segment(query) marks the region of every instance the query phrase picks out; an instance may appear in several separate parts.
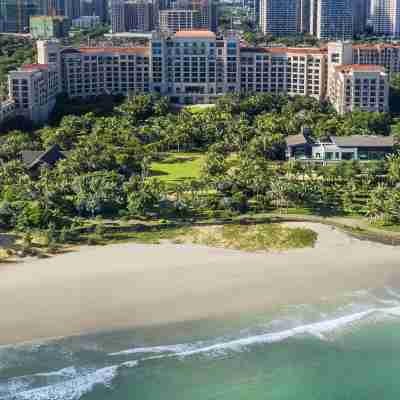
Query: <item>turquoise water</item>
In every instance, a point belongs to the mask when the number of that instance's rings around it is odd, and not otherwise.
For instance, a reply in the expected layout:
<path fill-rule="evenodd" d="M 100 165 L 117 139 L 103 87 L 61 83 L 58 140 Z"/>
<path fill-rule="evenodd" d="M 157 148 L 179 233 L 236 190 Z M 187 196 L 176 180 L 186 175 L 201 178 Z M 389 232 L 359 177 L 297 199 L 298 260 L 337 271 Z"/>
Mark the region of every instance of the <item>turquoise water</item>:
<path fill-rule="evenodd" d="M 270 399 L 289 400 L 400 399 L 400 296 L 396 290 L 387 288 L 376 292 L 363 291 L 345 294 L 335 299 L 324 299 L 320 304 L 291 306 L 265 314 L 247 315 L 232 320 L 196 321 L 172 325 L 68 338 L 54 341 L 0 348 L 0 399 L 105 400 L 139 399 L 144 400 L 209 400 Z"/>

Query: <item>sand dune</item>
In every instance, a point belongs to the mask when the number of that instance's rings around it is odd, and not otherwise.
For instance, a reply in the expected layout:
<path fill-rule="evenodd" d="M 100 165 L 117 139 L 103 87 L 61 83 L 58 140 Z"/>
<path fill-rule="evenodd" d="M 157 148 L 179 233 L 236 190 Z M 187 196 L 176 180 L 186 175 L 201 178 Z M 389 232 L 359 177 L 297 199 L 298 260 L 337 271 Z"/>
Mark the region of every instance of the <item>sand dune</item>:
<path fill-rule="evenodd" d="M 315 248 L 296 250 L 279 253 L 250 253 L 199 246 L 166 244 L 158 245 L 125 244 L 100 247 L 84 247 L 78 252 L 61 255 L 50 259 L 32 261 L 0 267 L 0 344 L 16 343 L 22 341 L 128 327 L 216 317 L 253 310 L 267 310 L 278 305 L 286 305 L 315 301 L 347 291 L 380 287 L 400 282 L 400 248 L 358 240 L 328 226 L 311 223 L 289 223 L 298 226 L 306 226 L 318 232 L 319 238 Z"/>

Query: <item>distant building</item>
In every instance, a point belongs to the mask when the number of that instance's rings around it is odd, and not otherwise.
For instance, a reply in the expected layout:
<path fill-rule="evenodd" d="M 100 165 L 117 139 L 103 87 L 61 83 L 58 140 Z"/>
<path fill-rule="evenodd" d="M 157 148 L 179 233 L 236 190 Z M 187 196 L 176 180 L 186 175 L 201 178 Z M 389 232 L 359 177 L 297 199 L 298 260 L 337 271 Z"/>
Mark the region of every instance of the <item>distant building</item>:
<path fill-rule="evenodd" d="M 201 16 L 200 12 L 198 10 L 186 9 L 168 9 L 166 10 L 161 10 L 159 13 L 159 27 L 160 31 L 174 33 L 180 31 L 199 29 L 202 27 Z"/>
<path fill-rule="evenodd" d="M 9 96 L 15 103 L 15 114 L 20 115 L 35 122 L 43 122 L 47 121 L 55 105 L 56 97 L 58 93 L 59 83 L 58 69 L 56 65 L 50 64 L 32 64 L 26 65 L 15 71 L 11 71 L 9 75 Z"/>
<path fill-rule="evenodd" d="M 311 0 L 300 0 L 299 9 L 299 32 L 302 33 L 309 33 L 310 31 L 311 6 Z"/>
<path fill-rule="evenodd" d="M 79 0 L 64 0 L 64 13 L 63 15 L 68 17 L 72 20 L 81 16 L 81 1 Z"/>
<path fill-rule="evenodd" d="M 264 34 L 269 33 L 278 36 L 287 36 L 296 34 L 300 32 L 300 21 L 301 17 L 300 6 L 300 0 L 261 0 L 260 5 L 260 14 L 261 28 Z"/>
<path fill-rule="evenodd" d="M 372 28 L 374 33 L 378 35 L 386 35 L 396 37 L 400 36 L 400 0 L 371 0 L 371 19 L 370 17 Z"/>
<path fill-rule="evenodd" d="M 104 23 L 108 21 L 108 7 L 107 0 L 80 0 L 80 16 L 95 16 L 99 17 L 101 23 Z"/>
<path fill-rule="evenodd" d="M 353 4 L 351 0 L 311 0 L 310 11 L 310 33 L 323 40 L 347 40 L 353 38 Z"/>
<path fill-rule="evenodd" d="M 58 16 L 32 16 L 30 19 L 30 32 L 34 39 L 46 39 L 67 37 L 69 33 L 71 22 L 68 17 Z"/>
<path fill-rule="evenodd" d="M 29 20 L 31 16 L 42 14 L 41 0 L 0 0 L 0 27 L 3 32 L 18 33 L 22 33 L 29 32 Z"/>
<path fill-rule="evenodd" d="M 82 16 L 73 20 L 72 21 L 72 27 L 80 29 L 91 29 L 101 24 L 101 20 L 99 16 Z"/>
<path fill-rule="evenodd" d="M 242 3 L 242 7 L 248 11 L 248 14 L 251 19 L 256 23 L 258 23 L 260 19 L 260 4 L 261 2 L 257 0 L 243 0 Z"/>
<path fill-rule="evenodd" d="M 125 32 L 151 32 L 154 28 L 154 20 L 153 13 L 154 11 L 152 2 L 148 0 L 141 0 L 137 1 L 129 1 L 125 3 L 125 10 L 124 14 L 125 18 Z"/>
<path fill-rule="evenodd" d="M 299 134 L 286 137 L 286 158 L 289 160 L 310 161 L 322 164 L 345 161 L 359 161 L 382 160 L 388 155 L 394 152 L 395 141 L 393 136 L 380 136 L 358 135 L 346 136 L 342 137 L 336 136 L 330 136 L 327 140 L 323 141 L 316 140 L 308 135 Z"/>
<path fill-rule="evenodd" d="M 111 27 L 112 33 L 116 33 L 125 32 L 125 1 L 123 0 L 110 0 L 111 2 Z"/>
<path fill-rule="evenodd" d="M 367 23 L 370 16 L 370 6 L 371 8 L 370 0 L 353 0 L 353 28 L 354 34 L 361 34 L 366 32 L 367 27 Z"/>

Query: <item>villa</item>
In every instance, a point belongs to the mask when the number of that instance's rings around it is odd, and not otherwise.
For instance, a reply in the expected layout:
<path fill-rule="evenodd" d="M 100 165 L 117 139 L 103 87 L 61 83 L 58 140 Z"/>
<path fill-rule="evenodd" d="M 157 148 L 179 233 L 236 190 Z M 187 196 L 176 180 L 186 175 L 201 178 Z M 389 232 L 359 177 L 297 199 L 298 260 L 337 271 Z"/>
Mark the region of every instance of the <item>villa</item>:
<path fill-rule="evenodd" d="M 381 160 L 394 151 L 395 140 L 393 136 L 352 135 L 350 136 L 331 136 L 323 141 L 316 140 L 306 134 L 289 135 L 286 140 L 286 160 L 292 160 L 309 161 L 322 163 L 355 160 L 360 161 Z"/>

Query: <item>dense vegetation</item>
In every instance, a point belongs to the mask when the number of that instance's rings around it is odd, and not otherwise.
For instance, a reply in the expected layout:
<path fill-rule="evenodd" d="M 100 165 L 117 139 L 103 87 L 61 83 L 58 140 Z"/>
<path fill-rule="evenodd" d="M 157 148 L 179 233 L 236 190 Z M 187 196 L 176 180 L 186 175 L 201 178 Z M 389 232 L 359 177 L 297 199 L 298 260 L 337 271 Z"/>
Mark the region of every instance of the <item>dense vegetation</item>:
<path fill-rule="evenodd" d="M 5 36 L 0 36 L 0 96 L 8 94 L 8 85 L 7 83 L 9 71 L 17 69 L 21 64 L 28 63 L 32 63 L 35 58 L 35 47 L 32 40 L 25 38 Z"/>
<path fill-rule="evenodd" d="M 0 224 L 3 229 L 25 232 L 36 230 L 45 231 L 58 240 L 65 240 L 74 229 L 84 226 L 88 220 L 98 217 L 120 219 L 139 218 L 199 219 L 217 216 L 227 217 L 248 212 L 269 212 L 274 210 L 307 209 L 314 213 L 355 214 L 394 224 L 400 222 L 400 158 L 396 155 L 387 160 L 366 163 L 344 162 L 328 166 L 284 162 L 285 137 L 299 132 L 306 125 L 316 138 L 330 135 L 371 134 L 384 135 L 400 133 L 400 126 L 389 114 L 355 112 L 341 117 L 327 106 L 309 98 L 259 94 L 247 97 L 225 96 L 212 108 L 174 110 L 165 98 L 143 95 L 117 102 L 110 112 L 108 102 L 93 102 L 94 112 L 89 112 L 88 102 L 80 105 L 75 102 L 74 115 L 66 115 L 59 122 L 32 132 L 13 131 L 3 135 L 0 147 Z M 56 143 L 68 156 L 53 167 L 42 167 L 33 173 L 21 162 L 20 151 L 47 149 Z M 102 114 L 102 105 L 108 112 Z M 79 106 L 84 113 L 79 115 Z"/>

